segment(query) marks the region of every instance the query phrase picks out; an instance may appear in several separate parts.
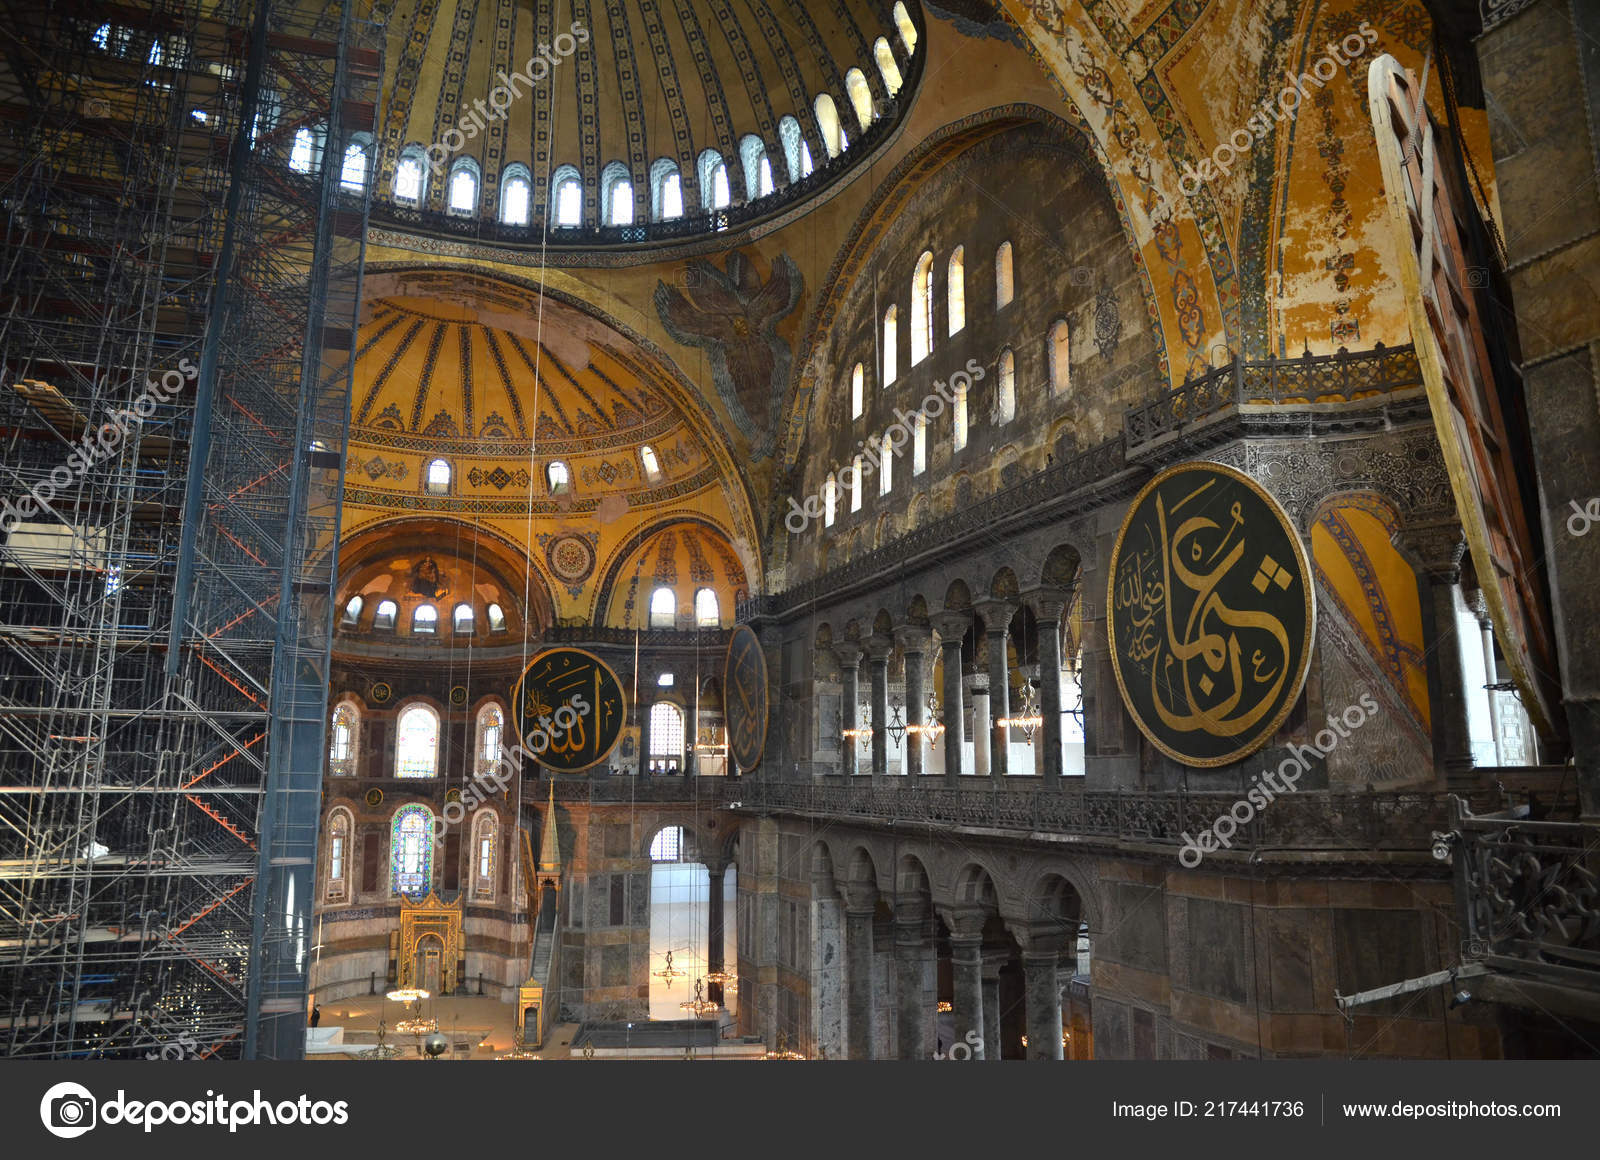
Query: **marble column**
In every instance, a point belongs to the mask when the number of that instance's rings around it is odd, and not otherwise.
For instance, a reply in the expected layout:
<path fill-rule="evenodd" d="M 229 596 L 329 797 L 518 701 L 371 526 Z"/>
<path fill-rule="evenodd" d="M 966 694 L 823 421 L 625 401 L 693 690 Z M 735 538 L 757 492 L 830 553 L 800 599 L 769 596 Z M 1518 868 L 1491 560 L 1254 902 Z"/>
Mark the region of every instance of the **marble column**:
<path fill-rule="evenodd" d="M 1000 779 L 1010 771 L 1008 759 L 1010 727 L 1001 722 L 1010 715 L 1009 693 L 1010 671 L 1008 648 L 1010 623 L 1019 606 L 1012 600 L 986 600 L 977 607 L 985 620 L 988 670 L 990 725 L 989 748 L 989 776 Z"/>
<path fill-rule="evenodd" d="M 841 668 L 841 719 L 845 730 L 854 730 L 863 724 L 858 721 L 859 685 L 859 665 L 863 655 L 862 647 L 852 642 L 835 645 L 835 652 Z M 855 775 L 858 771 L 859 738 L 847 736 L 841 739 L 842 749 L 842 772 L 846 777 Z"/>
<path fill-rule="evenodd" d="M 917 730 L 925 723 L 925 657 L 931 635 L 927 629 L 911 626 L 900 629 L 897 633 L 904 658 L 905 676 L 905 720 L 907 727 L 905 742 L 905 774 L 911 778 L 923 774 L 925 736 Z"/>
<path fill-rule="evenodd" d="M 1439 687 L 1434 711 L 1436 756 L 1447 790 L 1464 794 L 1478 787 L 1478 779 L 1474 772 L 1460 637 L 1457 618 L 1462 562 L 1466 545 L 1460 526 L 1453 522 L 1407 527 L 1396 534 L 1396 541 L 1413 555 L 1427 580 L 1433 623 L 1433 638 L 1427 651 L 1433 661 Z M 1331 713 L 1339 713 L 1345 706 L 1324 706 Z"/>
<path fill-rule="evenodd" d="M 893 639 L 885 635 L 874 634 L 867 643 L 870 671 L 870 690 L 872 721 L 871 751 L 871 775 L 876 778 L 887 776 L 888 738 L 888 664 L 893 648 Z"/>
<path fill-rule="evenodd" d="M 999 980 L 1000 971 L 1009 959 L 1009 953 L 1004 951 L 983 950 L 981 966 L 984 1058 L 988 1061 L 1002 1061 L 1000 993 Z"/>
<path fill-rule="evenodd" d="M 725 939 L 724 920 L 724 904 L 725 866 L 708 864 L 707 971 L 712 972 L 723 971 L 725 963 L 724 944 Z M 722 983 L 709 983 L 707 998 L 720 1005 L 724 1002 L 724 988 Z"/>
<path fill-rule="evenodd" d="M 1027 1044 L 1026 1058 L 1030 1060 L 1063 1060 L 1061 1001 L 1059 977 L 1060 955 L 1067 945 L 1068 935 L 1061 922 L 1046 921 L 1039 923 L 1008 923 L 1022 950 Z"/>
<path fill-rule="evenodd" d="M 934 624 L 941 638 L 943 718 L 945 728 L 943 734 L 946 785 L 957 786 L 962 773 L 963 683 L 961 648 L 962 639 L 971 622 L 970 613 L 946 612 L 934 616 Z"/>
<path fill-rule="evenodd" d="M 1042 760 L 1041 774 L 1048 789 L 1063 789 L 1062 766 L 1062 691 L 1061 620 L 1070 601 L 1070 593 L 1055 589 L 1038 589 L 1031 594 L 1036 615 L 1041 724 L 1039 732 Z"/>
<path fill-rule="evenodd" d="M 865 892 L 846 888 L 845 892 L 846 1024 L 846 1048 L 850 1059 L 872 1059 L 873 1026 L 872 979 L 874 905 L 864 902 Z"/>
<path fill-rule="evenodd" d="M 982 930 L 987 914 L 980 906 L 941 908 L 940 914 L 950 932 L 953 993 L 952 1010 L 954 1021 L 952 1049 L 959 1045 L 964 1048 L 959 1057 L 980 1060 L 986 1057 L 985 1021 L 983 979 Z"/>
<path fill-rule="evenodd" d="M 933 1013 L 929 1008 L 926 985 L 931 948 L 927 935 L 927 918 L 925 910 L 899 911 L 896 916 L 894 947 L 896 983 L 895 992 L 899 1059 L 924 1060 L 931 1058 L 932 1050 Z"/>

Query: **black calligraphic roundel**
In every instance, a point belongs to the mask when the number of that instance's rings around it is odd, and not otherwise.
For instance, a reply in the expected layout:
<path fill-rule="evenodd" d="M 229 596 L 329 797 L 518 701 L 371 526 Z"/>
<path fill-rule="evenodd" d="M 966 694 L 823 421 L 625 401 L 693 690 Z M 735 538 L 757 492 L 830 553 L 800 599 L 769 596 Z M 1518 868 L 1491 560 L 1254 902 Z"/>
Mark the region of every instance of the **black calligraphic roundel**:
<path fill-rule="evenodd" d="M 626 715 L 623 691 L 616 675 L 599 657 L 577 648 L 553 648 L 537 655 L 524 672 L 513 691 L 512 706 L 524 750 L 546 767 L 566 772 L 586 769 L 607 757 L 621 737 Z"/>
<path fill-rule="evenodd" d="M 724 704 L 730 752 L 742 772 L 756 767 L 761 760 L 766 736 L 769 704 L 768 678 L 765 654 L 755 633 L 747 625 L 735 627 L 730 639 L 725 663 Z"/>
<path fill-rule="evenodd" d="M 1113 668 L 1124 702 L 1141 731 L 1162 753 L 1193 767 L 1215 767 L 1235 762 L 1260 748 L 1274 735 L 1300 695 L 1308 669 L 1315 630 L 1314 594 L 1303 544 L 1279 504 L 1248 476 L 1217 464 L 1198 462 L 1171 467 L 1152 480 L 1132 503 L 1115 544 L 1109 570 L 1107 616 Z"/>

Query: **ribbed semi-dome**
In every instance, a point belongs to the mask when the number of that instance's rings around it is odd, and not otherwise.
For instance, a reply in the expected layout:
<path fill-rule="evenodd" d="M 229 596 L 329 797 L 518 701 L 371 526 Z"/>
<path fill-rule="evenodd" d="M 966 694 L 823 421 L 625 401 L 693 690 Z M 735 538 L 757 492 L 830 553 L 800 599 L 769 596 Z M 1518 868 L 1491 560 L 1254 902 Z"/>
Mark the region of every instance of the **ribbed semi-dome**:
<path fill-rule="evenodd" d="M 548 5 L 470 0 L 391 0 L 378 6 L 389 30 L 380 141 L 343 142 L 352 179 L 375 152 L 376 219 L 431 230 L 558 245 L 625 244 L 696 235 L 766 215 L 825 186 L 870 153 L 899 117 L 921 68 L 917 45 L 923 16 L 915 3 L 848 0 L 823 5 L 797 0 L 629 0 L 604 6 L 580 0 Z"/>

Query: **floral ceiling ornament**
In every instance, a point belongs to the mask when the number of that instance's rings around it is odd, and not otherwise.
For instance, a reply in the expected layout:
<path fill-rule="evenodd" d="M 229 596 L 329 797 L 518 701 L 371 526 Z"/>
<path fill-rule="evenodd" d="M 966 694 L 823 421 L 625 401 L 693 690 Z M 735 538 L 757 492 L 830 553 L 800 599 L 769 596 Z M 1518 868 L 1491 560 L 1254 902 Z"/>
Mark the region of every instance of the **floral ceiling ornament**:
<path fill-rule="evenodd" d="M 738 249 L 728 254 L 725 271 L 700 258 L 687 263 L 681 289 L 659 281 L 653 299 L 665 330 L 678 342 L 708 351 L 713 380 L 724 406 L 751 444 L 751 458 L 760 459 L 770 454 L 791 369 L 792 353 L 789 343 L 777 335 L 777 325 L 795 309 L 803 288 L 803 276 L 793 260 L 781 252 L 773 259 L 768 279 L 763 283 L 750 257 Z"/>

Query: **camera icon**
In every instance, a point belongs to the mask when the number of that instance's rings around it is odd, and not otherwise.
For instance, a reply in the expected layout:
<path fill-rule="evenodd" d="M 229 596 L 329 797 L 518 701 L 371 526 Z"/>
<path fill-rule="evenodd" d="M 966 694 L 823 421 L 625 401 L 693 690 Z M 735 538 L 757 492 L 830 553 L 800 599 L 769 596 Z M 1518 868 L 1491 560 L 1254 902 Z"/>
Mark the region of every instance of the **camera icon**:
<path fill-rule="evenodd" d="M 1089 267 L 1080 265 L 1071 268 L 1069 272 L 1069 284 L 1076 286 L 1085 286 L 1091 283 L 1093 270 Z"/>
<path fill-rule="evenodd" d="M 1489 269 L 1480 265 L 1466 268 L 1466 285 L 1470 288 L 1483 288 L 1489 286 Z"/>
<path fill-rule="evenodd" d="M 94 1128 L 97 1122 L 97 1102 L 93 1094 L 79 1083 L 63 1082 L 50 1087 L 41 1099 L 40 1114 L 45 1129 L 58 1138 L 76 1138 Z"/>

